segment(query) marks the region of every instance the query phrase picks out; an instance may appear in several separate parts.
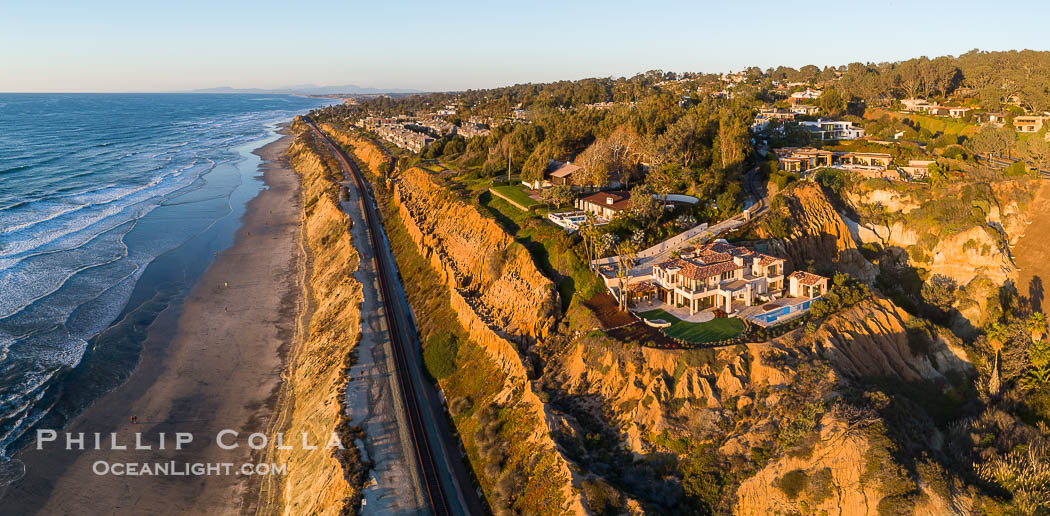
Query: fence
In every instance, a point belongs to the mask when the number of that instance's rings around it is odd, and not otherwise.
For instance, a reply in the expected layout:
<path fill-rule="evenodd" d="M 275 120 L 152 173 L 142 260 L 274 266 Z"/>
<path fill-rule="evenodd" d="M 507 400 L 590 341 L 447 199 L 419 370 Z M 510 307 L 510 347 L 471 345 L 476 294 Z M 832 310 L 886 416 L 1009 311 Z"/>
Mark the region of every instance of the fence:
<path fill-rule="evenodd" d="M 644 259 L 659 255 L 669 249 L 673 249 L 707 231 L 709 226 L 707 223 L 702 223 L 697 226 L 659 243 L 651 247 L 639 252 L 635 254 L 636 259 Z M 598 259 L 592 262 L 596 265 L 600 265 L 616 262 L 616 256 Z"/>

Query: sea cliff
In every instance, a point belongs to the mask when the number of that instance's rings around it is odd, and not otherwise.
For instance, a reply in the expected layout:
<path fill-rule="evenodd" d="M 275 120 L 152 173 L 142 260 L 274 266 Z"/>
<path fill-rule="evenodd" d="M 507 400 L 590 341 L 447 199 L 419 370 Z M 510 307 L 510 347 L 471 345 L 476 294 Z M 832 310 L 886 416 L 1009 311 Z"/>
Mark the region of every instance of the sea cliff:
<path fill-rule="evenodd" d="M 264 487 L 264 503 L 260 512 L 271 514 L 326 514 L 357 513 L 365 472 L 345 412 L 346 369 L 352 362 L 354 349 L 360 337 L 361 286 L 353 278 L 360 259 L 351 241 L 349 217 L 338 207 L 338 169 L 328 159 L 310 133 L 295 123 L 292 128 L 298 135 L 286 154 L 302 182 L 301 248 L 308 259 L 307 266 L 301 271 L 305 303 L 286 371 L 277 415 L 271 429 L 297 440 L 304 432 L 324 442 L 335 432 L 346 449 L 308 450 L 296 445 L 292 450 L 269 449 L 268 453 L 273 462 L 287 464 L 287 474 Z"/>

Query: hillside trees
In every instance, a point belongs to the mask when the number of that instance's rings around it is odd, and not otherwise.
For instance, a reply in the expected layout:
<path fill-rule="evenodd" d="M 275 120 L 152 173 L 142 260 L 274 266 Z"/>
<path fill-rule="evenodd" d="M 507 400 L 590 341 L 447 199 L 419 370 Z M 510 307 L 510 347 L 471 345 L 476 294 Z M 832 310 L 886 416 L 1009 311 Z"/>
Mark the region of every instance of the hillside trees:
<path fill-rule="evenodd" d="M 633 130 L 625 127 L 620 127 L 606 138 L 600 138 L 579 155 L 577 163 L 583 169 L 572 176 L 573 182 L 578 185 L 585 186 L 606 186 L 612 181 L 617 181 L 628 186 L 639 164 L 642 153 L 642 141 Z"/>
<path fill-rule="evenodd" d="M 732 169 L 738 171 L 747 155 L 750 145 L 750 135 L 748 131 L 748 125 L 740 107 L 722 108 L 719 114 L 718 133 L 718 145 L 720 161 L 720 166 L 724 169 Z"/>

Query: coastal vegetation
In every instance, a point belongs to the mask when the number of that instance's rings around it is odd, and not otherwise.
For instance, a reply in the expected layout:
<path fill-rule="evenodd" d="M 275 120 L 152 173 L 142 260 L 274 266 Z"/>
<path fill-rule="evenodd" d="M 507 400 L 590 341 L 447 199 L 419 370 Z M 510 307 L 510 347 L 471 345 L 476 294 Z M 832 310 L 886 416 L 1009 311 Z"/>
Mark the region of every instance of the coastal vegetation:
<path fill-rule="evenodd" d="M 1025 233 L 1034 192 L 1041 186 L 1029 169 L 1048 162 L 1042 138 L 959 119 L 899 112 L 899 99 L 917 96 L 943 102 L 1003 110 L 1013 116 L 1050 107 L 1045 81 L 1018 70 L 1047 70 L 1048 53 L 974 52 L 962 56 L 826 68 L 744 70 L 727 96 L 727 77 L 650 72 L 629 78 L 581 80 L 456 93 L 373 99 L 317 113 L 326 129 L 366 164 L 381 192 L 387 228 L 420 323 L 427 369 L 449 398 L 449 410 L 486 498 L 497 511 L 552 513 L 573 506 L 610 514 L 637 511 L 682 514 L 847 514 L 954 513 L 1037 514 L 1045 508 L 1050 364 L 1038 286 L 1017 285 L 1012 247 Z M 587 261 L 620 249 L 640 249 L 686 228 L 736 215 L 753 188 L 750 171 L 769 195 L 769 209 L 727 236 L 733 241 L 788 259 L 789 268 L 830 276 L 832 287 L 803 318 L 766 330 L 745 329 L 737 318 L 690 324 L 658 310 L 640 315 L 672 323 L 663 333 L 624 317 Z M 864 141 L 818 142 L 805 132 L 748 132 L 756 108 L 778 102 L 772 91 L 785 82 L 801 82 L 825 92 L 814 104 L 826 114 L 853 121 L 874 136 Z M 364 116 L 407 114 L 453 106 L 452 124 L 485 119 L 487 135 L 438 137 L 418 154 L 380 144 L 352 123 Z M 899 181 L 832 167 L 802 174 L 781 170 L 765 146 L 811 145 L 834 152 L 885 152 L 897 168 L 917 159 L 931 161 L 923 181 Z M 609 186 L 614 181 L 633 194 L 630 206 L 601 229 L 567 233 L 545 221 L 545 206 L 565 206 L 572 190 Z M 525 283 L 556 294 L 555 302 L 524 315 L 492 298 L 464 296 L 485 322 L 502 316 L 509 345 L 490 336 L 456 297 L 475 288 L 506 288 L 504 300 L 523 295 L 496 282 L 525 273 Z M 540 196 L 519 182 L 541 180 L 552 161 L 571 161 L 583 169 L 566 186 Z M 662 193 L 692 194 L 700 203 L 667 211 L 650 200 Z M 476 232 L 468 236 L 432 215 L 445 208 Z M 1005 167 L 987 162 L 987 154 L 1011 154 L 1024 160 Z M 484 256 L 467 258 L 458 241 L 483 242 Z M 529 462 L 517 440 L 531 440 L 543 452 Z M 555 511 L 527 502 L 524 495 L 551 504 Z M 698 345 L 686 350 L 675 338 Z"/>

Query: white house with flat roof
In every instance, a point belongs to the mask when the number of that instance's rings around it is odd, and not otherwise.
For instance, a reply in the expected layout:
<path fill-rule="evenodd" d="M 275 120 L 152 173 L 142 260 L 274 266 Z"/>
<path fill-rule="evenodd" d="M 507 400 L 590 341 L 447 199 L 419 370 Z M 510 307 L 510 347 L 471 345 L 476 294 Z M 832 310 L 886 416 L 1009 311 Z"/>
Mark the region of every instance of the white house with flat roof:
<path fill-rule="evenodd" d="M 800 126 L 814 134 L 819 139 L 824 141 L 831 140 L 850 140 L 864 137 L 865 133 L 864 129 L 858 127 L 854 127 L 853 123 L 848 121 L 838 121 L 819 119 L 816 121 L 806 121 L 800 122 Z"/>

